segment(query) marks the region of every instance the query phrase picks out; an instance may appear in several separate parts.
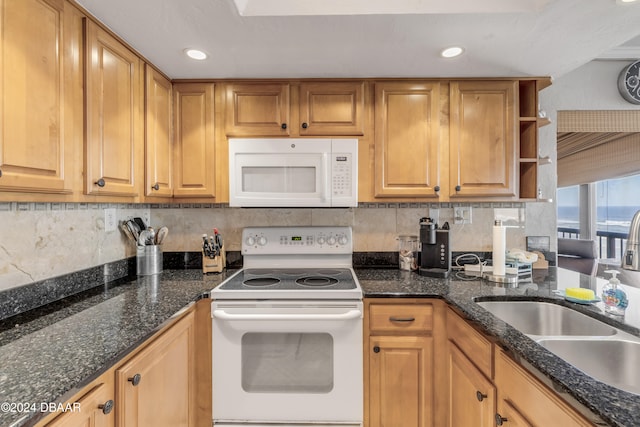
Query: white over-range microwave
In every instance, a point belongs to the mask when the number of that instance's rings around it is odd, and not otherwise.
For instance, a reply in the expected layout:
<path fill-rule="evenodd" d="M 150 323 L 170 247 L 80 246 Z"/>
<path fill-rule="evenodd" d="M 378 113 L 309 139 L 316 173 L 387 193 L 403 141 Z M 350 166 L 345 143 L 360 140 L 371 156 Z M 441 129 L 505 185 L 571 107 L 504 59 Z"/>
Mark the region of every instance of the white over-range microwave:
<path fill-rule="evenodd" d="M 358 151 L 358 139 L 292 139 L 276 138 L 247 139 L 231 138 L 229 142 L 229 205 L 237 207 L 357 207 Z"/>

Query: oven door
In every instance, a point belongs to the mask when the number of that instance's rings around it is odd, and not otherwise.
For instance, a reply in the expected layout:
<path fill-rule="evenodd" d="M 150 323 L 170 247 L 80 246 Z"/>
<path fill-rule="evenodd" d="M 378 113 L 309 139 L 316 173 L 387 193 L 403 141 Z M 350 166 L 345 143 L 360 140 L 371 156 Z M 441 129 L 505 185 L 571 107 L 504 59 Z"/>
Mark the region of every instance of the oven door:
<path fill-rule="evenodd" d="M 362 352 L 362 301 L 291 301 L 273 302 L 213 301 L 212 306 L 213 328 L 213 406 L 214 422 L 219 426 L 229 422 L 258 424 L 262 422 L 344 424 L 361 425 L 363 413 Z"/>

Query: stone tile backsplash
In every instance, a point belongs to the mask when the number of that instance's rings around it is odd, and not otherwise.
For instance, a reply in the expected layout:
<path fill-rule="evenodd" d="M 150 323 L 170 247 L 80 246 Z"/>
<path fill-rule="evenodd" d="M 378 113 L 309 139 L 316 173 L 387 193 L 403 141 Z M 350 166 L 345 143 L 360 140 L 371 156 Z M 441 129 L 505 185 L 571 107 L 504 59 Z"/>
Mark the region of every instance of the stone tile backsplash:
<path fill-rule="evenodd" d="M 104 232 L 104 208 L 115 208 L 118 222 L 136 216 L 150 219 L 150 224 L 156 228 L 165 225 L 170 229 L 163 248 L 166 252 L 200 251 L 203 232 L 211 235 L 213 227 L 217 227 L 224 237 L 227 250 L 239 251 L 242 228 L 249 226 L 325 225 L 345 225 L 354 227 L 354 252 L 385 252 L 397 250 L 397 236 L 403 234 L 419 234 L 419 218 L 436 214 L 441 225 L 447 220 L 451 227 L 452 251 L 491 251 L 491 227 L 495 218 L 500 217 L 511 227 L 507 233 L 507 247 L 525 247 L 525 233 L 537 235 L 553 235 L 555 223 L 532 229 L 530 222 L 525 225 L 528 208 L 526 203 L 365 203 L 357 208 L 314 209 L 310 208 L 284 209 L 263 209 L 233 208 L 220 204 L 175 204 L 29 203 L 9 202 L 0 204 L 0 290 L 6 289 L 135 256 L 135 248 L 120 231 Z M 453 210 L 454 206 L 471 206 L 473 223 L 462 225 L 453 224 Z"/>

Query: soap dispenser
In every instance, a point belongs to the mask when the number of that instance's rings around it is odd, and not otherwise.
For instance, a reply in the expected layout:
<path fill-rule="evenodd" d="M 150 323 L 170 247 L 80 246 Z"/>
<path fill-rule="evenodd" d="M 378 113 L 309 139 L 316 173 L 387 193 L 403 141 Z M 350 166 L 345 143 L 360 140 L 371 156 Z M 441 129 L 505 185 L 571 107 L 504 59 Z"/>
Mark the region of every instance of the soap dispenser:
<path fill-rule="evenodd" d="M 607 284 L 603 288 L 602 297 L 605 307 L 605 312 L 613 315 L 624 316 L 626 307 L 628 306 L 628 301 L 626 293 L 619 287 L 620 283 L 616 276 L 619 272 L 615 270 L 607 270 L 604 272 L 612 275 Z"/>

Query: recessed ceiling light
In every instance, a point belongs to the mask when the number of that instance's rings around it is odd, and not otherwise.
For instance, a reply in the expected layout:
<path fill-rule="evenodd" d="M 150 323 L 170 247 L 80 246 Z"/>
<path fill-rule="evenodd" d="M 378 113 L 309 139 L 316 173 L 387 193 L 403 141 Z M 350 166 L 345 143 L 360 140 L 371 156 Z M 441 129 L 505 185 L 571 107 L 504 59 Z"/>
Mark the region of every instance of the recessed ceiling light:
<path fill-rule="evenodd" d="M 638 0 L 617 0 L 617 3 L 622 4 L 629 3 L 633 3 L 637 1 Z"/>
<path fill-rule="evenodd" d="M 460 55 L 465 51 L 462 47 L 455 46 L 444 49 L 441 53 L 441 56 L 445 58 L 451 58 L 456 57 Z"/>
<path fill-rule="evenodd" d="M 191 49 L 189 48 L 184 50 L 185 54 L 192 59 L 199 60 L 203 60 L 207 58 L 207 54 L 204 52 L 200 50 L 196 49 Z"/>

